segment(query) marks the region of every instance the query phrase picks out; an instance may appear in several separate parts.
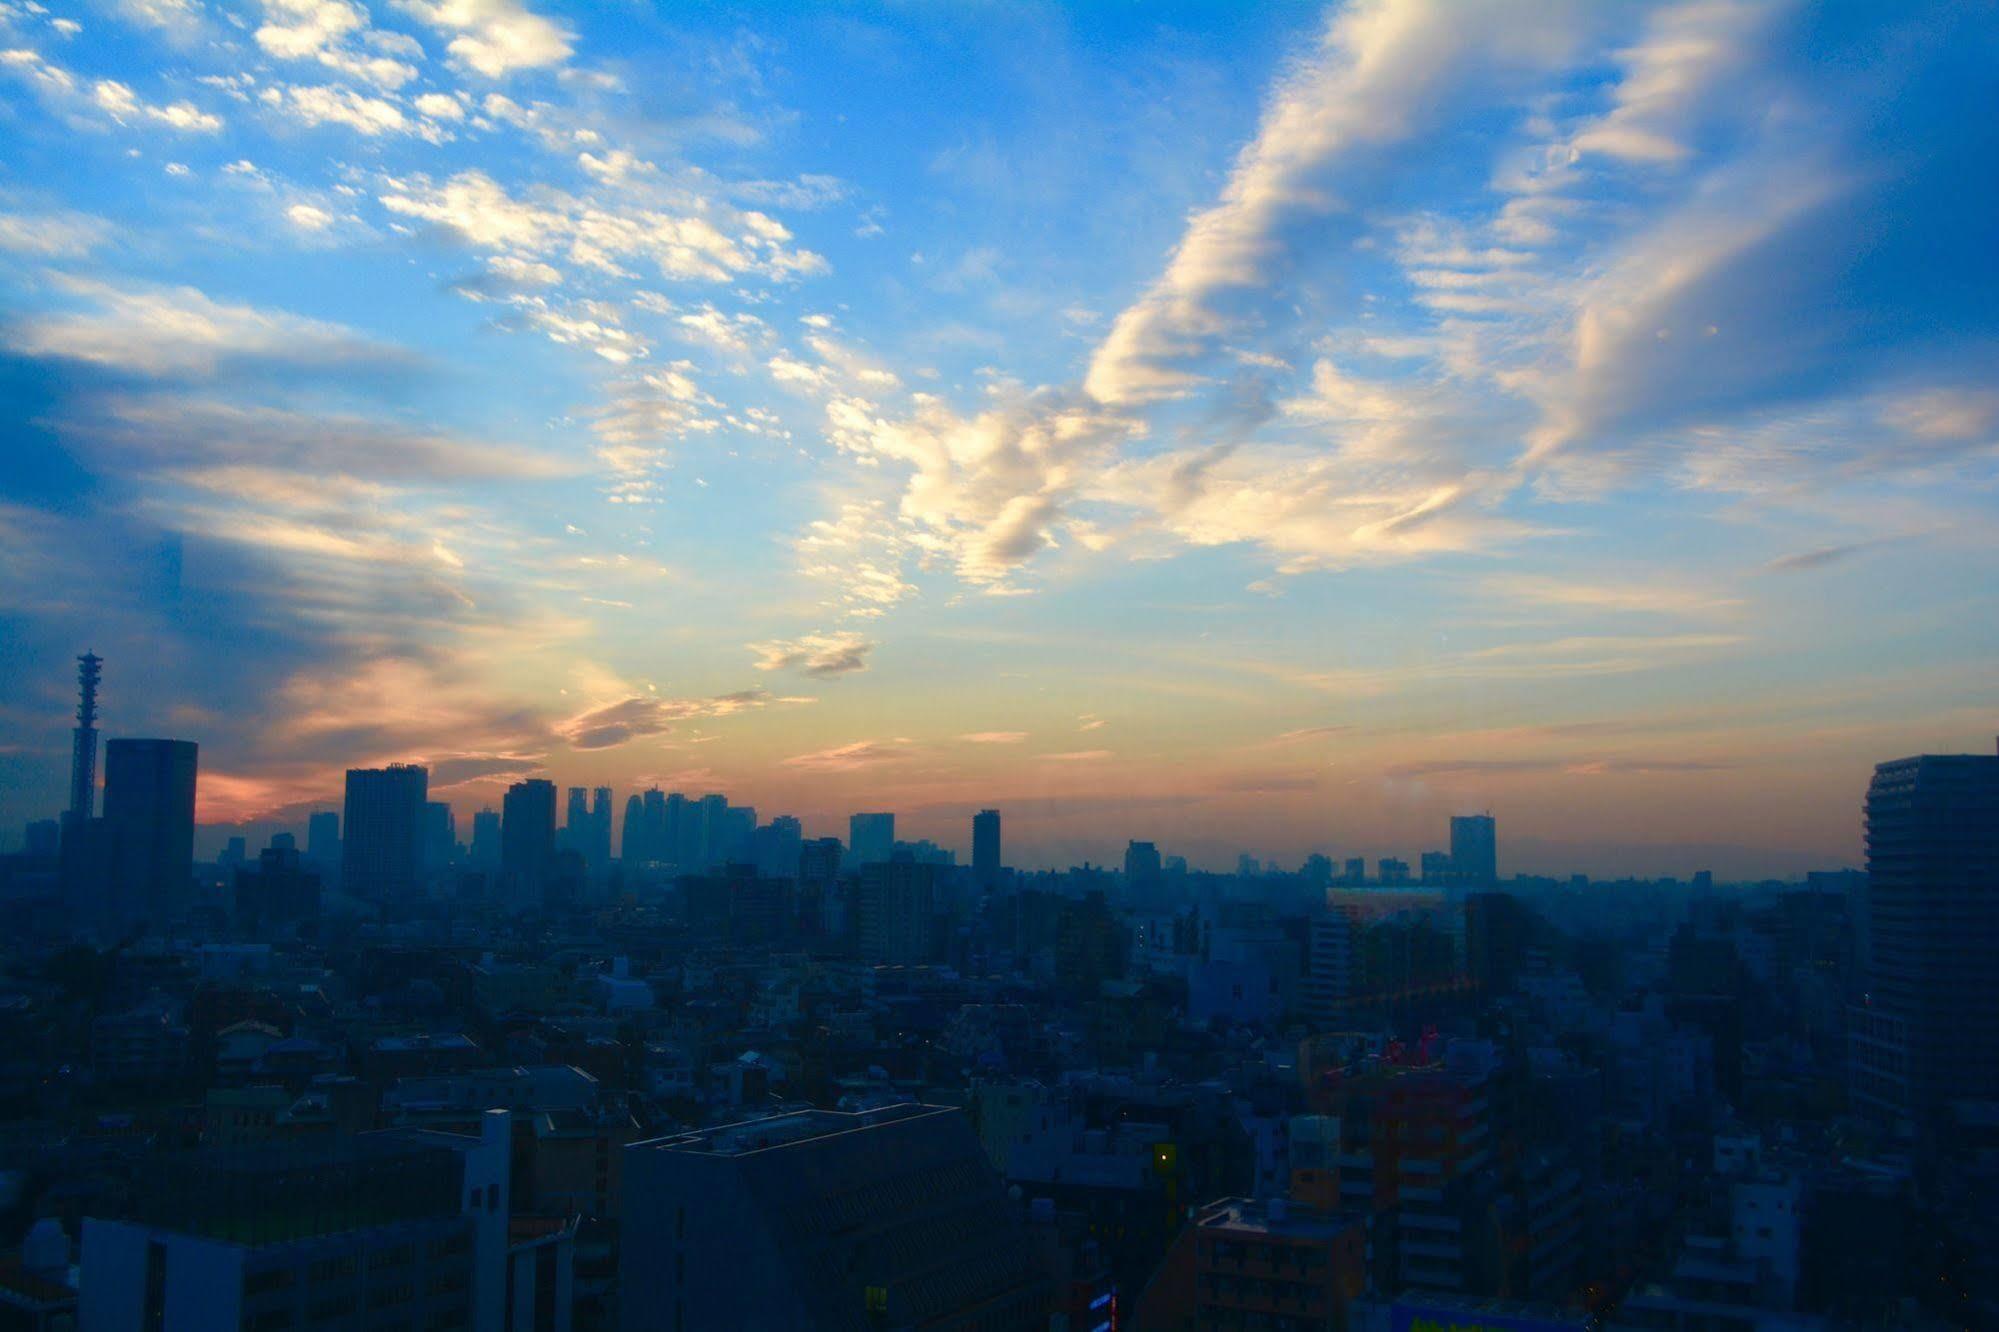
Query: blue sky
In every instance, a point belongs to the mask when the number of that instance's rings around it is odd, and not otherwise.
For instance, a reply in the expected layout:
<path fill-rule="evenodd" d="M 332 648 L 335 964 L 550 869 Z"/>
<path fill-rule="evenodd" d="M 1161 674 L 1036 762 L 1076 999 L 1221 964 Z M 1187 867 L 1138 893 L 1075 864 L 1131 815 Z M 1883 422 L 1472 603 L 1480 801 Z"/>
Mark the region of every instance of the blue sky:
<path fill-rule="evenodd" d="M 63 6 L 0 1 L 0 810 L 11 828 L 61 802 L 73 654 L 104 653 L 106 730 L 200 739 L 206 818 L 281 816 L 331 800 L 343 766 L 415 757 L 467 812 L 519 776 L 720 790 L 834 833 L 850 808 L 896 807 L 910 831 L 960 844 L 968 810 L 1000 803 L 1020 863 L 1112 856 L 1134 835 L 1193 856 L 1416 853 L 1463 809 L 1493 809 L 1515 868 L 1768 873 L 1852 859 L 1867 768 L 1886 756 L 1992 744 L 1995 503 L 1999 24 L 1988 5 L 1817 6 L 1725 0 L 1653 5 L 1400 0 L 1331 5 L 599 5 L 477 0 L 112 0 Z"/>

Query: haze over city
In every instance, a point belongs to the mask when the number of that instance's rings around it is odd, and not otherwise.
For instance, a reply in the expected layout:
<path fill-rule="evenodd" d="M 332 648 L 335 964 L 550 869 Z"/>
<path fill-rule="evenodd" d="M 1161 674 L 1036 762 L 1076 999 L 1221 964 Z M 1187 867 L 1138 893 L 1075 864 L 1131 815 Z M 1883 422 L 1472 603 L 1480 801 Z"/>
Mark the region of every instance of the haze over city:
<path fill-rule="evenodd" d="M 338 805 L 345 768 L 420 761 L 463 824 L 517 780 L 722 792 L 834 835 L 852 810 L 896 809 L 907 833 L 958 846 L 976 808 L 1004 807 L 1016 864 L 1114 860 L 1133 836 L 1217 868 L 1238 856 L 1415 856 L 1454 813 L 1498 812 L 1511 871 L 1780 876 L 1860 859 L 1859 792 L 1886 754 L 1989 749 L 1994 703 L 1994 125 L 1995 25 L 1982 5 L 1586 4 L 590 7 L 131 0 L 56 7 L 0 3 L 0 722 L 0 837 L 64 804 L 76 653 L 106 656 L 105 733 L 198 739 L 202 823 L 278 825 Z"/>

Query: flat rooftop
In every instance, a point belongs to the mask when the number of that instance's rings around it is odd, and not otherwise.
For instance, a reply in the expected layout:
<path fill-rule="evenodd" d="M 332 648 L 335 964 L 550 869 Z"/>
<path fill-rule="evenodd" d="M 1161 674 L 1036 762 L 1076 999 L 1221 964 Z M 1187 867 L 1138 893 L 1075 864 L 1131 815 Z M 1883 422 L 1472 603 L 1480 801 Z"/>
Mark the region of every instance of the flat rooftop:
<path fill-rule="evenodd" d="M 1266 1201 L 1243 1198 L 1221 1200 L 1203 1209 L 1195 1222 L 1203 1230 L 1264 1235 L 1287 1239 L 1328 1239 L 1343 1234 L 1358 1224 L 1358 1219 L 1348 1214 L 1322 1211 L 1279 1200 Z"/>
<path fill-rule="evenodd" d="M 669 1151 L 718 1156 L 738 1156 L 788 1147 L 888 1124 L 958 1113 L 956 1107 L 923 1105 L 909 1102 L 856 1112 L 812 1109 L 668 1136 L 633 1144 L 634 1149 Z"/>

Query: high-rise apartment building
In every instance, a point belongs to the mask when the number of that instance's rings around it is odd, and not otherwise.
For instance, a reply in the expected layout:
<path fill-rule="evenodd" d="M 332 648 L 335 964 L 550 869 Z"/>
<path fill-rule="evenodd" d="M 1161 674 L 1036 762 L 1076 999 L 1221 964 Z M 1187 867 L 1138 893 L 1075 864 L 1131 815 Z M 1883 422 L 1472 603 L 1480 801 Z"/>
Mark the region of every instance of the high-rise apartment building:
<path fill-rule="evenodd" d="M 850 816 L 850 831 L 846 861 L 852 867 L 856 868 L 871 864 L 887 862 L 892 855 L 895 839 L 895 815 L 891 812 L 857 813 Z"/>
<path fill-rule="evenodd" d="M 337 874 L 341 864 L 340 814 L 334 810 L 315 811 L 308 817 L 305 857 L 313 862 L 322 875 Z"/>
<path fill-rule="evenodd" d="M 1865 815 L 1868 874 L 1864 894 L 1867 971 L 1865 1000 L 1849 1018 L 1852 1094 L 1857 1105 L 1883 1117 L 1925 1120 L 1948 1099 L 1999 1099 L 1999 990 L 1992 984 L 1992 959 L 1999 954 L 1999 755 L 1927 755 L 1880 764 L 1867 793 Z"/>
<path fill-rule="evenodd" d="M 421 890 L 424 882 L 423 849 L 428 770 L 418 765 L 395 764 L 383 769 L 353 769 L 346 773 L 341 885 L 346 894 L 376 903 L 412 900 Z"/>
<path fill-rule="evenodd" d="M 1002 863 L 1001 814 L 997 809 L 985 809 L 975 815 L 973 821 L 973 866 L 975 882 L 982 890 L 991 891 L 1000 881 Z"/>

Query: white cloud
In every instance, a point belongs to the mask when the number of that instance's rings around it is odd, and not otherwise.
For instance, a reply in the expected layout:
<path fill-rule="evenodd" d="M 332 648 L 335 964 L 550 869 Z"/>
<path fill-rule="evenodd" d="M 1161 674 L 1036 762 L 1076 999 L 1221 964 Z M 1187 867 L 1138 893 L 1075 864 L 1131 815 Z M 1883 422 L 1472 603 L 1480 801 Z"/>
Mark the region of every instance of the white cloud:
<path fill-rule="evenodd" d="M 23 354 L 83 361 L 150 375 L 210 375 L 224 362 L 245 361 L 300 365 L 385 365 L 405 358 L 351 329 L 286 313 L 218 302 L 193 287 L 118 287 L 90 279 L 62 278 L 58 289 L 91 308 L 40 312 L 15 319 L 4 328 L 5 343 Z"/>
<path fill-rule="evenodd" d="M 274 86 L 266 88 L 260 97 L 264 104 L 308 126 L 343 125 L 367 137 L 411 132 L 411 124 L 397 105 L 387 100 L 332 85 L 292 85 L 287 87 Z"/>
<path fill-rule="evenodd" d="M 503 78 L 517 71 L 545 68 L 564 63 L 573 51 L 573 36 L 565 27 L 532 12 L 516 0 L 399 0 L 404 9 L 440 32 L 451 34 L 447 48 L 454 62 L 489 78 Z"/>
<path fill-rule="evenodd" d="M 755 668 L 764 671 L 790 670 L 817 677 L 826 677 L 867 670 L 868 656 L 877 645 L 858 633 L 842 632 L 805 635 L 795 639 L 764 642 L 748 645 L 756 657 Z"/>
<path fill-rule="evenodd" d="M 47 259 L 82 257 L 104 243 L 113 233 L 112 225 L 104 219 L 84 213 L 64 211 L 38 214 L 0 214 L 0 250 Z"/>

